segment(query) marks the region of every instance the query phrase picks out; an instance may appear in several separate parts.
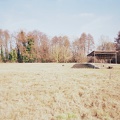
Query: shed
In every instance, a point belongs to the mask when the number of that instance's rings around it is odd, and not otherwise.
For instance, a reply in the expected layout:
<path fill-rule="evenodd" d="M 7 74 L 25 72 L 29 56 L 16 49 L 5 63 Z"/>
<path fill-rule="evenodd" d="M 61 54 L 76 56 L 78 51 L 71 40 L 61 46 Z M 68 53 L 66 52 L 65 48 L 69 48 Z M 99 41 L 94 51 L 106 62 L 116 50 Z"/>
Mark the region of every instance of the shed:
<path fill-rule="evenodd" d="M 87 55 L 88 57 L 91 56 L 93 57 L 94 61 L 95 64 L 95 58 L 100 59 L 106 60 L 110 61 L 111 64 L 111 60 L 114 59 L 115 59 L 115 63 L 117 64 L 117 51 L 93 51 Z"/>

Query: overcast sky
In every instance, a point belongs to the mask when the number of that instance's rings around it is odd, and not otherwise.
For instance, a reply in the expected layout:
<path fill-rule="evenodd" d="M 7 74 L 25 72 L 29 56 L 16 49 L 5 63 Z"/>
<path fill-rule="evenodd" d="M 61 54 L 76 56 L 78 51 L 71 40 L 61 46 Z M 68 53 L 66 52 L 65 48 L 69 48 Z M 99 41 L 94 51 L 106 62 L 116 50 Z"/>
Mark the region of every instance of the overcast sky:
<path fill-rule="evenodd" d="M 109 36 L 112 42 L 117 35 L 118 31 L 120 31 L 120 0 L 0 0 L 0 29 L 7 29 L 12 32 L 21 30 L 22 29 L 28 31 L 34 30 L 38 30 L 45 33 L 50 36 L 59 35 L 66 35 L 70 37 L 71 38 L 79 37 L 83 32 L 92 34 L 96 42 L 98 41 L 101 35 Z"/>

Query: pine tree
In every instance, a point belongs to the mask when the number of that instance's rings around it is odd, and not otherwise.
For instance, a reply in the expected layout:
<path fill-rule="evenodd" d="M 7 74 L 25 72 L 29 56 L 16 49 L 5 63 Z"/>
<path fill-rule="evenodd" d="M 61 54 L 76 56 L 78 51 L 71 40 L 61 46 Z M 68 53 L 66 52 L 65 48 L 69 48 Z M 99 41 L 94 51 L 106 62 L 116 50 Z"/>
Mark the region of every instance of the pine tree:
<path fill-rule="evenodd" d="M 116 49 L 119 50 L 120 50 L 120 32 L 119 30 L 118 36 L 115 40 L 116 43 L 117 41 L 117 44 Z"/>
<path fill-rule="evenodd" d="M 20 64 L 21 63 L 23 62 L 22 57 L 20 53 L 19 47 L 17 50 L 17 60 Z"/>
<path fill-rule="evenodd" d="M 9 60 L 12 62 L 17 62 L 17 55 L 16 50 L 12 50 L 9 54 Z"/>
<path fill-rule="evenodd" d="M 5 59 L 3 49 L 1 45 L 1 58 L 2 62 L 5 62 Z"/>
<path fill-rule="evenodd" d="M 118 32 L 118 36 L 115 40 L 116 44 L 116 50 L 118 51 L 117 56 L 117 62 L 120 63 L 120 31 Z"/>
<path fill-rule="evenodd" d="M 34 47 L 34 42 L 32 38 L 30 38 L 30 40 L 29 38 L 25 48 L 25 53 L 26 54 L 22 55 L 22 58 L 23 62 L 34 62 L 36 59 L 34 55 L 34 49 L 33 45 Z"/>

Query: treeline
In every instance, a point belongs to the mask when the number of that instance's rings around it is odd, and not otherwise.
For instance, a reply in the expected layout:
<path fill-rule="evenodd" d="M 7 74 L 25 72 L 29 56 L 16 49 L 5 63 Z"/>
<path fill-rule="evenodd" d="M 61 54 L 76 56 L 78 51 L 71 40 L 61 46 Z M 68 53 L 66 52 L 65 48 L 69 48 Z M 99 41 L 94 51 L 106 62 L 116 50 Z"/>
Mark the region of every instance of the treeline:
<path fill-rule="evenodd" d="M 42 62 L 85 62 L 86 60 L 86 55 L 92 51 L 93 49 L 94 51 L 94 40 L 91 34 L 82 33 L 80 37 L 76 39 L 72 42 L 70 42 L 69 38 L 66 36 L 55 36 L 52 38 L 50 38 L 45 34 L 39 31 L 36 31 L 26 32 L 22 30 L 18 32 L 14 33 L 10 33 L 9 31 L 0 29 L 0 62 L 16 62 L 23 63 Z"/>
<path fill-rule="evenodd" d="M 87 53 L 88 55 L 91 51 L 95 50 L 95 47 L 93 36 L 90 34 L 82 33 L 79 38 L 77 38 L 71 42 L 68 36 L 54 36 L 51 38 L 50 38 L 45 34 L 39 31 L 36 31 L 26 32 L 22 30 L 18 32 L 12 33 L 8 32 L 10 31 L 0 29 L 0 62 L 16 62 L 23 63 L 42 62 L 86 62 L 87 60 Z M 118 60 L 120 63 L 120 31 L 118 34 L 118 37 L 116 38 L 114 43 L 109 41 L 109 38 L 105 36 L 101 36 L 99 41 L 100 43 L 98 47 L 96 49 L 99 50 L 106 50 L 110 51 L 111 50 L 115 50 L 119 51 L 118 54 Z"/>

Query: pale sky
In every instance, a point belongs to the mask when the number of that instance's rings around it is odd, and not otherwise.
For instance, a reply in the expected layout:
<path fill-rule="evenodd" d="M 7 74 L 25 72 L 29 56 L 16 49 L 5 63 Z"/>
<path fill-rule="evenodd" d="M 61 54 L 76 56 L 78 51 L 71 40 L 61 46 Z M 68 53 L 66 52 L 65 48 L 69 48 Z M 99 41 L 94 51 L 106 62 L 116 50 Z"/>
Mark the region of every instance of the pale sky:
<path fill-rule="evenodd" d="M 108 36 L 113 42 L 115 37 L 117 37 L 118 31 L 120 31 L 120 0 L 0 0 L 0 29 L 6 29 L 10 31 L 11 32 L 18 31 L 22 29 L 27 31 L 38 30 L 45 33 L 49 36 L 60 35 L 66 35 L 71 38 L 80 37 L 80 35 L 84 32 L 88 34 L 89 33 L 93 36 L 95 41 L 97 42 L 100 38 L 101 35 Z"/>

